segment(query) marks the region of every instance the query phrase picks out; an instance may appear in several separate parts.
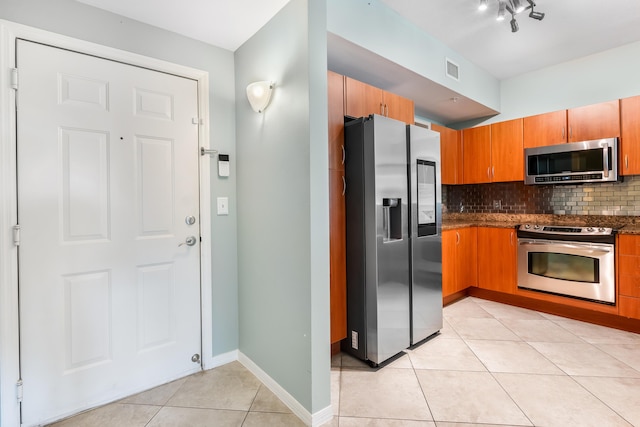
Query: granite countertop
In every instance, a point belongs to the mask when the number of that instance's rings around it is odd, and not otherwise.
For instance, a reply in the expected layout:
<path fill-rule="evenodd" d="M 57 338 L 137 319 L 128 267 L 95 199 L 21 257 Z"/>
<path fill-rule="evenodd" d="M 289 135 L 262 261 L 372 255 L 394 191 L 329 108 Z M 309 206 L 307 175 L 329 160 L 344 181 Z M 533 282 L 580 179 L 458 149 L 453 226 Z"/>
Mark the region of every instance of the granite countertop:
<path fill-rule="evenodd" d="M 488 213 L 484 214 L 468 213 L 448 213 L 443 215 L 442 229 L 446 230 L 476 226 L 484 227 L 507 228 L 513 228 L 520 224 L 527 223 L 583 226 L 604 227 L 613 228 L 617 230 L 619 234 L 631 234 L 640 235 L 640 217 L 630 216 L 615 216 L 593 215 L 586 216 L 578 215 L 525 214 L 504 214 Z"/>

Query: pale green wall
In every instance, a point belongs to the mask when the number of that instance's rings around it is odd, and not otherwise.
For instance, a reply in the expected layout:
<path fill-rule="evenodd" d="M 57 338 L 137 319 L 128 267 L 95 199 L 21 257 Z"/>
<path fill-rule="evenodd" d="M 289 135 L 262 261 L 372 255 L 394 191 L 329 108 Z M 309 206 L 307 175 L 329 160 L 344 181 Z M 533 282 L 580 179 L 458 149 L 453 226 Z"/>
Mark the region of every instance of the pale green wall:
<path fill-rule="evenodd" d="M 499 121 L 581 106 L 633 96 L 640 94 L 640 41 L 616 48 L 521 75 L 501 82 L 502 113 L 491 120 Z"/>
<path fill-rule="evenodd" d="M 235 104 L 233 53 L 229 51 L 70 0 L 0 0 L 0 18 L 84 40 L 199 69 L 209 73 L 210 92 L 209 96 L 211 129 L 210 140 L 211 146 L 231 155 L 231 176 L 226 179 L 217 178 L 217 165 L 212 161 L 211 195 L 214 215 L 216 197 L 224 195 L 230 197 L 230 216 L 212 216 L 212 237 L 213 349 L 214 356 L 238 349 L 237 271 L 236 206 Z"/>
<path fill-rule="evenodd" d="M 329 266 L 327 113 L 325 0 L 292 0 L 269 22 L 235 52 L 238 173 L 238 230 L 240 350 L 288 392 L 312 414 L 330 406 Z M 245 97 L 246 85 L 257 80 L 271 80 L 276 82 L 271 103 L 263 114 L 252 111 Z"/>
<path fill-rule="evenodd" d="M 378 0 L 327 0 L 328 18 L 328 31 L 402 66 L 424 77 L 461 94 L 494 110 L 500 111 L 500 92 L 499 81 L 484 70 L 464 58 L 441 42 L 407 21 L 386 5 Z M 445 57 L 460 65 L 460 81 L 455 81 L 445 75 Z"/>

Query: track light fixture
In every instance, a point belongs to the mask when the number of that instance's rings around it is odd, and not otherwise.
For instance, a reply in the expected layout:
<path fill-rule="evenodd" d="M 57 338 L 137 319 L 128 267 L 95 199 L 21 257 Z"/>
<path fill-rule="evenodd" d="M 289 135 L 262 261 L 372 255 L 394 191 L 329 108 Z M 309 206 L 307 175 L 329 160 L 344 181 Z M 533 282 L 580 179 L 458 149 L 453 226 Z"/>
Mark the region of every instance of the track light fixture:
<path fill-rule="evenodd" d="M 519 27 L 517 22 L 513 16 L 510 22 L 512 32 L 517 32 L 519 29 Z"/>
<path fill-rule="evenodd" d="M 499 7 L 498 12 L 497 21 L 502 21 L 505 19 L 506 15 L 506 0 L 499 0 Z"/>
<path fill-rule="evenodd" d="M 516 20 L 516 15 L 526 10 L 530 10 L 529 17 L 539 21 L 544 20 L 545 14 L 534 10 L 536 3 L 532 0 L 498 0 L 498 8 L 497 21 L 501 21 L 505 20 L 507 11 L 511 16 L 510 24 L 511 26 L 511 31 L 515 33 L 520 29 Z M 488 8 L 488 0 L 480 0 L 479 10 L 483 11 Z M 528 5 L 524 4 L 528 3 Z"/>

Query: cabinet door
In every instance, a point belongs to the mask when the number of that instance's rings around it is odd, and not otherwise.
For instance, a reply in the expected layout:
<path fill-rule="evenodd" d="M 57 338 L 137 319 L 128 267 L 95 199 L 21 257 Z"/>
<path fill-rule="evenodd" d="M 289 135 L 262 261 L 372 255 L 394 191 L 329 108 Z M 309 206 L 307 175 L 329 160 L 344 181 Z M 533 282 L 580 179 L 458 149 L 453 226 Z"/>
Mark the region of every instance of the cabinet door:
<path fill-rule="evenodd" d="M 622 162 L 619 169 L 620 173 L 624 175 L 631 175 L 640 174 L 640 96 L 628 98 L 620 100 L 621 126 L 621 153 L 620 158 Z"/>
<path fill-rule="evenodd" d="M 330 188 L 330 300 L 330 313 L 331 343 L 337 342 L 347 337 L 346 317 L 347 313 L 346 302 L 346 231 L 344 185 L 344 172 L 339 170 L 329 170 Z"/>
<path fill-rule="evenodd" d="M 463 184 L 462 169 L 462 162 L 461 131 L 451 129 L 434 124 L 431 129 L 440 133 L 441 155 L 441 182 L 445 185 Z"/>
<path fill-rule="evenodd" d="M 517 258 L 515 229 L 478 227 L 478 286 L 482 288 L 507 293 L 514 293 L 516 286 L 517 269 L 516 256 Z"/>
<path fill-rule="evenodd" d="M 457 292 L 456 279 L 456 264 L 457 260 L 456 251 L 458 235 L 456 230 L 444 230 L 442 233 L 442 289 L 443 297 L 446 297 Z"/>
<path fill-rule="evenodd" d="M 328 70 L 328 120 L 329 154 L 329 169 L 344 170 L 344 76 Z"/>
<path fill-rule="evenodd" d="M 528 148 L 551 145 L 559 144 L 567 142 L 567 110 L 558 111 L 523 118 L 523 144 L 524 148 Z"/>
<path fill-rule="evenodd" d="M 523 119 L 516 119 L 508 121 L 497 123 L 491 125 L 491 182 L 524 181 L 524 160 L 523 137 Z"/>
<path fill-rule="evenodd" d="M 568 116 L 569 142 L 577 142 L 605 138 L 620 137 L 620 121 L 619 100 L 607 102 L 585 106 L 568 110 Z"/>
<path fill-rule="evenodd" d="M 463 178 L 465 184 L 482 183 L 490 182 L 491 142 L 491 129 L 489 125 L 466 129 L 462 130 L 463 162 Z"/>
<path fill-rule="evenodd" d="M 619 275 L 618 292 L 622 295 L 640 298 L 640 236 L 628 235 L 618 235 L 618 269 Z"/>
<path fill-rule="evenodd" d="M 414 101 L 389 92 L 383 91 L 384 112 L 387 117 L 402 121 L 408 124 L 414 124 Z"/>
<path fill-rule="evenodd" d="M 384 114 L 382 90 L 345 76 L 345 114 L 356 118 L 370 115 L 371 114 Z"/>
<path fill-rule="evenodd" d="M 636 298 L 624 296 L 620 296 L 618 301 L 619 309 L 619 315 L 622 316 L 636 319 L 640 319 L 640 298 Z"/>
<path fill-rule="evenodd" d="M 456 230 L 459 236 L 456 251 L 456 291 L 460 291 L 469 287 L 478 285 L 478 275 L 477 227 L 470 227 Z"/>

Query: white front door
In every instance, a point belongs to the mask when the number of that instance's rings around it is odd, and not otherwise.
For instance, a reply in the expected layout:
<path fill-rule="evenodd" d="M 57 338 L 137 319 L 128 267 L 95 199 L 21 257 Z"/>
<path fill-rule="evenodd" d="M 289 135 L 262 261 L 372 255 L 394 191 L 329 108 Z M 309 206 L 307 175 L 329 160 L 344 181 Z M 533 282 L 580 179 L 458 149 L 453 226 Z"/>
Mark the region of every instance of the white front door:
<path fill-rule="evenodd" d="M 20 82 L 17 98 L 18 190 L 18 216 L 21 227 L 19 262 L 21 373 L 24 385 L 22 408 L 23 424 L 28 426 L 56 419 L 199 370 L 200 339 L 200 238 L 198 168 L 197 81 L 26 41 L 19 40 L 16 50 Z"/>

